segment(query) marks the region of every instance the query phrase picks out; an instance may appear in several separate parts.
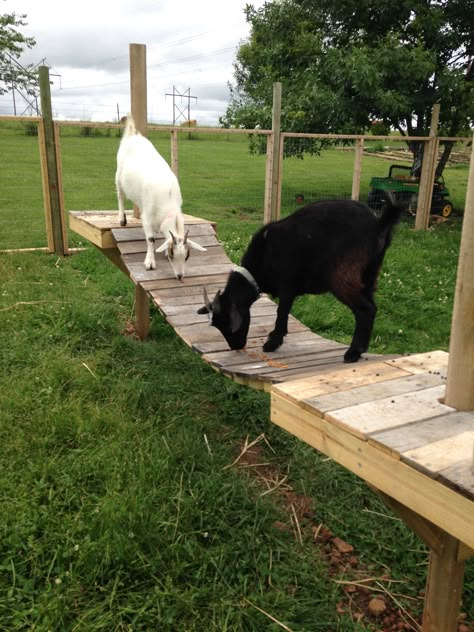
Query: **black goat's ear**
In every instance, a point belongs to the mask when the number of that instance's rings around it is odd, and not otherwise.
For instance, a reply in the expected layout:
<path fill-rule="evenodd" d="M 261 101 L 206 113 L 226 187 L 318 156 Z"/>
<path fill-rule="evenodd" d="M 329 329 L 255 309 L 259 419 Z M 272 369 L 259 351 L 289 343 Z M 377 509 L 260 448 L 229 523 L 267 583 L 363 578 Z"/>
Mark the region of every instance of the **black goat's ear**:
<path fill-rule="evenodd" d="M 208 297 L 207 291 L 205 287 L 203 287 L 203 294 L 205 305 L 202 307 L 198 309 L 197 313 L 199 314 L 212 313 L 213 309 L 210 301 Z"/>
<path fill-rule="evenodd" d="M 231 309 L 230 316 L 230 324 L 231 332 L 233 333 L 237 332 L 240 328 L 242 324 L 242 317 L 233 304 Z"/>

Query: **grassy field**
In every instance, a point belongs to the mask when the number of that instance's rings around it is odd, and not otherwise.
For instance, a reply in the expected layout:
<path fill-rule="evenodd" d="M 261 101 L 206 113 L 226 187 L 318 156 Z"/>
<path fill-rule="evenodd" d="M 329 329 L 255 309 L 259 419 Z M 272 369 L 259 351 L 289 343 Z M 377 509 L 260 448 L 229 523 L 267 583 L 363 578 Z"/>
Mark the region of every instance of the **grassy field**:
<path fill-rule="evenodd" d="M 421 610 L 428 555 L 426 549 L 358 478 L 269 423 L 269 396 L 237 385 L 211 370 L 179 340 L 157 312 L 153 312 L 151 339 L 144 344 L 129 334 L 133 311 L 133 290 L 126 278 L 89 245 L 83 251 L 64 259 L 42 253 L 0 254 L 1 295 L 0 300 L 0 500 L 0 632 L 140 631 L 181 632 L 228 631 L 359 632 L 389 629 L 382 619 L 359 613 L 360 600 L 376 594 L 385 596 L 388 614 L 401 610 L 394 620 L 413 630 Z M 401 223 L 385 262 L 378 292 L 379 309 L 371 350 L 390 353 L 447 349 L 461 224 L 457 219 L 425 232 L 413 232 L 411 222 Z M 201 161 L 199 187 L 184 178 L 199 154 L 206 155 L 206 142 L 189 142 L 182 150 L 183 192 L 189 212 L 215 219 L 227 252 L 236 262 L 261 219 L 259 170 L 264 168 L 260 156 L 250 159 L 237 141 L 216 141 L 206 164 Z M 69 209 L 116 207 L 113 178 L 117 138 L 65 135 L 62 141 L 66 204 Z M 354 327 L 349 312 L 330 297 L 305 297 L 296 303 L 294 314 L 322 335 L 347 342 Z M 0 217 L 12 210 L 19 215 L 23 200 L 35 200 L 32 150 L 36 139 L 13 134 L 7 136 L 26 175 L 17 197 L 0 200 Z M 474 619 L 474 565 L 471 559 L 466 565 L 463 611 L 466 625 Z M 351 555 L 335 561 L 330 544 L 333 535 L 353 546 Z M 257 439 L 254 451 L 233 464 L 246 442 Z M 350 593 L 350 583 L 363 581 L 369 592 Z M 229 151 L 239 158 L 230 175 Z M 234 201 L 227 205 L 225 191 L 230 191 Z M 280 481 L 278 490 L 265 494 Z M 236 178 L 242 167 L 245 179 Z"/>

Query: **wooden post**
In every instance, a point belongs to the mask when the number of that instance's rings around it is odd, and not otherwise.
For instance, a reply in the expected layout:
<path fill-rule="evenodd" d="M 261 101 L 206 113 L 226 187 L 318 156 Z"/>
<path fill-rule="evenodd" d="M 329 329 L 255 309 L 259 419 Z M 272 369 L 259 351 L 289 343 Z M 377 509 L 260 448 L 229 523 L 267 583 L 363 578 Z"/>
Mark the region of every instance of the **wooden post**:
<path fill-rule="evenodd" d="M 426 589 L 426 595 L 422 627 L 422 632 L 456 632 L 463 589 L 464 571 L 464 562 L 458 560 L 459 541 L 451 535 L 444 533 L 442 550 L 438 553 L 431 550 Z"/>
<path fill-rule="evenodd" d="M 45 143 L 44 121 L 42 118 L 38 123 L 38 139 L 40 158 L 40 163 L 42 179 L 42 186 L 44 206 L 46 231 L 47 235 L 48 251 L 52 253 L 55 250 L 51 214 L 48 180 L 48 172 Z"/>
<path fill-rule="evenodd" d="M 130 56 L 130 81 L 131 103 L 131 113 L 137 129 L 143 136 L 147 136 L 147 90 L 146 67 L 146 49 L 145 45 L 137 44 L 130 44 L 129 48 Z M 138 207 L 134 206 L 134 217 L 139 218 L 140 215 Z"/>
<path fill-rule="evenodd" d="M 64 256 L 67 252 L 67 245 L 64 238 L 65 231 L 64 210 L 61 205 L 60 182 L 58 172 L 58 167 L 56 151 L 55 128 L 53 123 L 51 98 L 49 72 L 49 68 L 45 66 L 39 66 L 39 79 L 41 99 L 41 105 L 43 121 L 43 129 L 40 133 L 44 132 L 44 152 L 47 181 L 47 187 L 44 188 L 48 198 L 45 202 L 45 211 L 50 213 L 50 222 L 52 231 L 53 245 L 53 250 L 57 255 Z"/>
<path fill-rule="evenodd" d="M 131 113 L 138 131 L 145 136 L 147 135 L 147 91 L 146 68 L 146 46 L 139 44 L 130 44 L 129 48 L 130 58 L 130 80 L 131 102 Z M 137 333 L 141 339 L 145 339 L 149 336 L 150 318 L 149 298 L 147 294 L 138 283 L 135 287 L 135 322 Z M 134 217 L 139 218 L 140 214 L 138 207 L 134 204 Z"/>
<path fill-rule="evenodd" d="M 176 177 L 178 178 L 178 134 L 177 130 L 171 130 L 171 168 Z"/>
<path fill-rule="evenodd" d="M 267 142 L 267 153 L 266 176 L 264 213 L 264 223 L 278 219 L 280 216 L 280 207 L 279 203 L 281 186 L 280 171 L 281 120 L 281 105 L 282 87 L 280 82 L 274 82 L 273 87 L 272 133 Z"/>
<path fill-rule="evenodd" d="M 357 138 L 355 148 L 354 165 L 351 200 L 359 200 L 360 192 L 360 184 L 362 167 L 362 163 L 364 143 L 364 138 Z"/>
<path fill-rule="evenodd" d="M 471 153 L 470 166 L 461 240 L 451 332 L 445 404 L 460 410 L 474 410 L 474 149 Z"/>
<path fill-rule="evenodd" d="M 429 224 L 429 219 L 432 197 L 437 155 L 436 149 L 437 145 L 437 141 L 436 137 L 438 128 L 440 105 L 434 104 L 432 112 L 429 138 L 423 152 L 423 161 L 419 187 L 419 191 L 415 223 L 415 229 L 427 229 Z"/>

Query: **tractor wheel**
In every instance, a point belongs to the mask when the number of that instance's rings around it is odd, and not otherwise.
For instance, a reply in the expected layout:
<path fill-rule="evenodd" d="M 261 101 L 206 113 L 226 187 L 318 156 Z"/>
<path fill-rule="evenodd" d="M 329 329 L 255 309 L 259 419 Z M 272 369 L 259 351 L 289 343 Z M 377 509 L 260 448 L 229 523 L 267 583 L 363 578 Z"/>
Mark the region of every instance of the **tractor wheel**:
<path fill-rule="evenodd" d="M 448 200 L 444 200 L 441 206 L 440 213 L 443 218 L 447 218 L 450 217 L 453 211 L 453 206 L 452 202 Z"/>

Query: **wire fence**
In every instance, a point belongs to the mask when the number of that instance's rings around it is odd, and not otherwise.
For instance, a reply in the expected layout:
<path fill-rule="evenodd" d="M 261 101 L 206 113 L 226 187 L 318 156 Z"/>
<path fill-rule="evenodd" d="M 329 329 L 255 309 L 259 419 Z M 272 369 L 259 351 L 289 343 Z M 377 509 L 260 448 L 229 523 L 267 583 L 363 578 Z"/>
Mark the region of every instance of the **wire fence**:
<path fill-rule="evenodd" d="M 12 122 L 8 121 L 2 122 L 0 141 L 0 250 L 30 248 L 47 248 L 47 242 L 40 161 L 40 149 L 38 139 L 38 122 L 31 121 Z"/>
<path fill-rule="evenodd" d="M 177 171 L 183 195 L 183 209 L 185 213 L 209 219 L 223 219 L 263 221 L 269 179 L 267 145 L 271 132 L 262 130 L 187 129 L 150 126 L 148 137 L 163 157 Z M 387 178 L 392 164 L 408 168 L 412 163 L 412 155 L 402 137 L 365 137 L 361 154 L 361 137 L 333 137 L 329 139 L 327 135 L 294 135 L 284 133 L 279 180 L 281 214 L 286 215 L 304 204 L 320 199 L 357 197 L 362 201 L 370 201 L 372 178 Z M 37 121 L 0 119 L 0 250 L 47 247 L 38 127 Z M 118 124 L 76 123 L 63 121 L 59 125 L 59 147 L 65 210 L 108 210 L 117 208 L 115 185 L 116 156 L 122 129 Z M 460 141 L 451 161 L 445 170 L 444 178 L 455 212 L 462 213 L 465 201 L 470 148 Z M 79 237 L 71 232 L 68 237 L 70 247 L 84 245 Z M 416 209 L 416 190 L 409 208 Z M 178 137 L 173 149 L 173 133 Z M 314 154 L 305 153 L 309 145 Z"/>

